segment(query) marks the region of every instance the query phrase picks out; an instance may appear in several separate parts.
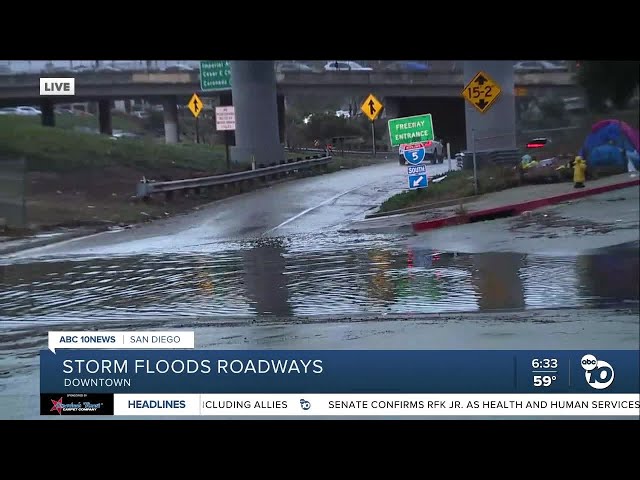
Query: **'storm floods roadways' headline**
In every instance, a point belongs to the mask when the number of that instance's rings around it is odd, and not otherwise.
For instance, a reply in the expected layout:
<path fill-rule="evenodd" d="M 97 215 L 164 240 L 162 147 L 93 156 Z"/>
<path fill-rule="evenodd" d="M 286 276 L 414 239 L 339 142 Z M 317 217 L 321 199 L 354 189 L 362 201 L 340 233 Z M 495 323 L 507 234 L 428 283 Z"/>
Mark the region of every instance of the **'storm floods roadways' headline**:
<path fill-rule="evenodd" d="M 208 374 L 212 372 L 219 374 L 267 374 L 271 373 L 284 374 L 323 374 L 322 360 L 282 359 L 234 360 L 220 359 L 216 361 L 213 369 L 210 360 L 161 360 L 153 361 L 146 359 L 138 359 L 131 361 L 126 359 L 122 360 L 66 359 L 63 363 L 63 373 L 68 374 L 125 374 L 129 373 L 154 374 Z"/>

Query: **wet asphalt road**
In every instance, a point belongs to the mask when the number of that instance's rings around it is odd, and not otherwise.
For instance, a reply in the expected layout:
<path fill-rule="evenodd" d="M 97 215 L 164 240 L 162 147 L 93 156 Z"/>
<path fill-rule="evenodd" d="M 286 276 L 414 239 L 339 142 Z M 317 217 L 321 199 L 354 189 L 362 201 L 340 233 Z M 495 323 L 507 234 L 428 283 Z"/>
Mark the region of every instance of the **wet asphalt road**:
<path fill-rule="evenodd" d="M 107 233 L 27 252 L 11 257 L 17 259 L 43 256 L 99 256 L 153 254 L 168 255 L 182 253 L 209 253 L 217 250 L 221 242 L 225 242 L 223 248 L 234 242 L 245 242 L 250 239 L 313 235 L 309 242 L 310 249 L 322 242 L 323 236 L 339 230 L 352 220 L 363 218 L 367 211 L 377 207 L 384 199 L 406 189 L 406 168 L 389 161 L 373 166 L 349 170 L 282 183 L 216 202 L 189 215 L 158 221 L 144 227 Z M 447 171 L 448 164 L 426 166 L 430 175 Z"/>

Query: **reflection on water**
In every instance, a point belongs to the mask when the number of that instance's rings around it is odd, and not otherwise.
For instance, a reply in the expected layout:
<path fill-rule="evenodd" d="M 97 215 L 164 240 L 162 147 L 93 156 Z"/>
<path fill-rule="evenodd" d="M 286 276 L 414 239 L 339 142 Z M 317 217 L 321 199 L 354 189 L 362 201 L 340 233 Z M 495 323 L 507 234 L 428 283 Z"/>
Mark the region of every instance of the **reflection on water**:
<path fill-rule="evenodd" d="M 243 252 L 244 277 L 244 288 L 248 302 L 254 313 L 262 315 L 292 316 L 294 312 L 289 302 L 289 291 L 285 272 L 287 263 L 284 256 L 285 247 L 281 239 L 276 238 L 272 239 L 265 239 L 257 242 L 254 248 L 248 249 Z"/>
<path fill-rule="evenodd" d="M 524 281 L 522 274 L 522 269 L 525 264 L 526 255 L 517 253 L 488 253 L 479 255 L 474 255 L 471 262 L 473 267 L 472 281 L 478 293 L 478 306 L 480 310 L 496 310 L 505 308 L 520 309 L 525 308 Z"/>
<path fill-rule="evenodd" d="M 639 264 L 637 248 L 579 257 L 545 257 L 503 253 L 469 254 L 442 253 L 405 247 L 386 247 L 370 243 L 344 245 L 332 250 L 324 245 L 310 251 L 297 248 L 290 240 L 264 239 L 240 248 L 235 245 L 205 253 L 166 256 L 154 255 L 77 260 L 53 260 L 0 266 L 0 321 L 24 321 L 120 319 L 214 316 L 228 317 L 337 315 L 363 313 L 423 313 L 465 311 L 482 311 L 552 307 L 638 305 Z"/>

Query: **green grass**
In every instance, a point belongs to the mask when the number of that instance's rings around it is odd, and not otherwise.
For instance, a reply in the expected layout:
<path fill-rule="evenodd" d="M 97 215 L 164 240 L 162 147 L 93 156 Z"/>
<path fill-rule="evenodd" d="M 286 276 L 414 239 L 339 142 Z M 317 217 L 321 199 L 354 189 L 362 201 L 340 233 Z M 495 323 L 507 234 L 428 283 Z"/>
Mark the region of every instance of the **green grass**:
<path fill-rule="evenodd" d="M 181 168 L 216 172 L 225 171 L 225 156 L 223 147 L 192 144 L 165 145 L 148 139 L 122 139 L 114 140 L 107 136 L 80 132 L 58 127 L 43 127 L 36 121 L 39 117 L 0 116 L 0 155 L 7 157 L 23 157 L 28 159 L 29 169 L 35 171 L 66 171 L 84 168 L 101 168 L 109 166 L 123 166 L 139 168 Z"/>
<path fill-rule="evenodd" d="M 473 174 L 467 171 L 456 171 L 447 174 L 447 178 L 440 182 L 430 184 L 428 188 L 407 191 L 396 195 L 383 202 L 379 210 L 381 212 L 387 212 L 429 203 L 473 196 L 474 195 Z M 496 167 L 478 171 L 478 193 L 483 194 L 514 187 L 518 185 L 518 178 L 509 170 Z"/>
<path fill-rule="evenodd" d="M 99 124 L 97 115 L 76 115 L 64 113 L 60 114 L 55 114 L 55 121 L 56 127 L 67 130 L 71 130 L 81 127 L 98 128 Z M 129 132 L 141 134 L 146 134 L 142 120 L 124 114 L 116 113 L 112 113 L 112 128 L 115 130 L 123 130 Z M 41 125 L 41 116 L 34 116 L 32 117 L 17 117 L 21 122 L 36 125 Z"/>

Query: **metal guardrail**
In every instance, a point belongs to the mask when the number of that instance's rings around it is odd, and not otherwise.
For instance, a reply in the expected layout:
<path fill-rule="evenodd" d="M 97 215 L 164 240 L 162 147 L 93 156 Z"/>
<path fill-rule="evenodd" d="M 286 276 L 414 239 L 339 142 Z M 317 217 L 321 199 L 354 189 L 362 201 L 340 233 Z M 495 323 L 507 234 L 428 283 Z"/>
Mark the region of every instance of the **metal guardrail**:
<path fill-rule="evenodd" d="M 338 147 L 334 147 L 332 151 L 334 155 L 365 155 L 372 156 L 373 154 L 372 149 L 370 148 L 366 150 L 356 150 L 342 149 Z M 304 154 L 325 152 L 327 149 L 309 147 L 297 148 L 292 149 L 285 147 L 285 151 L 292 153 L 298 153 Z M 378 154 L 387 154 L 391 153 L 395 154 L 398 152 L 391 152 L 387 150 L 383 150 L 377 149 Z"/>
<path fill-rule="evenodd" d="M 282 175 L 289 174 L 303 170 L 309 170 L 322 167 L 326 168 L 332 160 L 331 156 L 316 156 L 298 160 L 290 159 L 279 164 L 257 168 L 255 170 L 197 178 L 171 181 L 153 182 L 142 181 L 137 184 L 136 193 L 137 198 L 149 198 L 152 194 L 163 193 L 169 195 L 176 191 L 198 190 L 204 188 L 232 184 L 260 179 L 265 180 Z"/>

